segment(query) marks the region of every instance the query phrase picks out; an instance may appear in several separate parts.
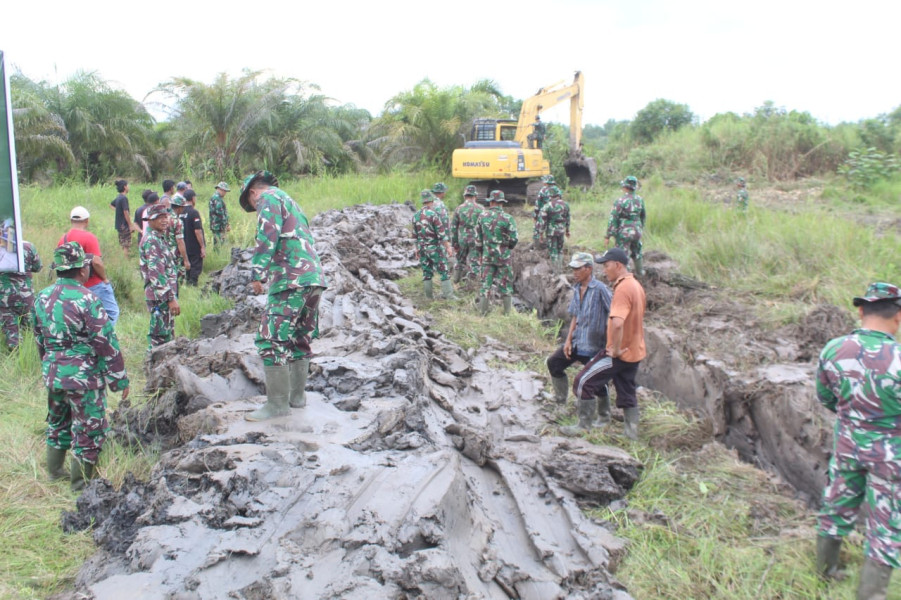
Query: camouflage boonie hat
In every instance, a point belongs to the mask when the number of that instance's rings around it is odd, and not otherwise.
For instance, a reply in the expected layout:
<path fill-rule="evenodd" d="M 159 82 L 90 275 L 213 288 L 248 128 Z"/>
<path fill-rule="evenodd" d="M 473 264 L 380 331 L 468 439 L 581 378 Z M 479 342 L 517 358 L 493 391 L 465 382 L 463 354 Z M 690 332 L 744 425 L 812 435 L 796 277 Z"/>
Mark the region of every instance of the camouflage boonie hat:
<path fill-rule="evenodd" d="M 586 266 L 592 265 L 594 261 L 593 257 L 590 253 L 584 252 L 578 252 L 573 254 L 572 258 L 568 266 L 574 269 Z"/>
<path fill-rule="evenodd" d="M 553 185 L 555 184 L 555 179 L 553 175 L 547 175 L 542 177 L 542 179 L 546 184 Z"/>
<path fill-rule="evenodd" d="M 260 179 L 272 186 L 278 187 L 278 178 L 269 171 L 261 170 L 248 175 L 243 182 L 239 199 L 240 206 L 247 212 L 255 212 L 255 210 L 249 202 L 248 195 L 251 185 Z"/>
<path fill-rule="evenodd" d="M 857 307 L 867 303 L 875 302 L 885 300 L 894 300 L 897 305 L 901 306 L 901 289 L 897 286 L 883 282 L 874 282 L 867 289 L 864 297 L 853 297 L 853 305 Z"/>
<path fill-rule="evenodd" d="M 430 202 L 435 199 L 430 189 L 423 189 L 420 193 L 420 198 L 423 203 Z"/>
<path fill-rule="evenodd" d="M 185 199 L 181 194 L 177 194 L 170 197 L 170 202 L 171 206 L 183 207 L 186 204 Z"/>
<path fill-rule="evenodd" d="M 441 182 L 434 184 L 434 185 L 431 190 L 432 193 L 443 193 L 448 191 L 448 187 L 442 182 Z"/>
<path fill-rule="evenodd" d="M 165 205 L 161 204 L 155 204 L 146 209 L 144 216 L 144 220 L 151 221 L 161 216 L 168 214 L 169 210 Z"/>
<path fill-rule="evenodd" d="M 553 198 L 556 197 L 562 197 L 562 192 L 559 187 L 555 186 L 551 186 L 548 191 L 548 195 Z"/>
<path fill-rule="evenodd" d="M 489 202 L 497 202 L 506 203 L 507 201 L 503 192 L 499 190 L 494 190 L 490 192 L 488 199 Z"/>
<path fill-rule="evenodd" d="M 91 263 L 93 255 L 85 253 L 81 245 L 75 241 L 65 243 L 56 248 L 53 255 L 54 260 L 51 269 L 58 271 L 64 271 L 72 269 L 79 268 Z"/>
<path fill-rule="evenodd" d="M 463 195 L 465 197 L 477 197 L 478 195 L 477 189 L 475 185 L 468 185 L 464 188 Z"/>
<path fill-rule="evenodd" d="M 737 181 L 738 184 L 744 186 L 746 182 L 744 178 L 742 177 L 738 177 L 736 181 Z"/>
<path fill-rule="evenodd" d="M 220 181 L 216 186 L 217 189 L 221 189 L 224 191 L 229 192 L 230 188 L 227 182 L 223 181 Z"/>
<path fill-rule="evenodd" d="M 627 176 L 621 183 L 621 187 L 627 188 L 633 190 L 635 190 L 638 186 L 638 181 L 636 177 L 632 176 Z"/>

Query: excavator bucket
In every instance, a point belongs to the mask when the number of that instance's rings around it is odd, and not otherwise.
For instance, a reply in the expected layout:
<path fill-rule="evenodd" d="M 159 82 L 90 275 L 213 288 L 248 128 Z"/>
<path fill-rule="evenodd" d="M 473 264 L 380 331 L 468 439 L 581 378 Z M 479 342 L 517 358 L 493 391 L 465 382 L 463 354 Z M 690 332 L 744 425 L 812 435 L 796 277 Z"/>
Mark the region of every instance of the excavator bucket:
<path fill-rule="evenodd" d="M 597 166 L 594 159 L 580 155 L 578 156 L 572 156 L 564 161 L 564 168 L 570 184 L 572 186 L 578 187 L 584 190 L 593 187 L 597 176 Z"/>

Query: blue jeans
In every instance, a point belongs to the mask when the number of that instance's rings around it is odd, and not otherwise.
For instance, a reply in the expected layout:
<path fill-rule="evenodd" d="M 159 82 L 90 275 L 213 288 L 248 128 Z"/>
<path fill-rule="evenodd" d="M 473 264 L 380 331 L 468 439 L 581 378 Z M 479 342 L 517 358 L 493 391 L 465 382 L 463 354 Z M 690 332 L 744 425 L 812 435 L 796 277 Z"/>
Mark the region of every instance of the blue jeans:
<path fill-rule="evenodd" d="M 111 284 L 102 282 L 87 288 L 100 299 L 109 319 L 111 324 L 115 325 L 120 312 Z"/>

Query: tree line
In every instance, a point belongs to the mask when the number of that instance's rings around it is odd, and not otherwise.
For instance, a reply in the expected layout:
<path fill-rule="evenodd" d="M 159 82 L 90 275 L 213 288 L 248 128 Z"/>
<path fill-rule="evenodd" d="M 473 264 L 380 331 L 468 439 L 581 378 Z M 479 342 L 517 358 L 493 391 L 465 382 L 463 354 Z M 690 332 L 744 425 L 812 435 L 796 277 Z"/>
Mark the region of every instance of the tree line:
<path fill-rule="evenodd" d="M 161 83 L 141 103 L 92 72 L 80 72 L 59 84 L 32 80 L 19 71 L 10 77 L 19 177 L 24 183 L 75 180 L 96 184 L 122 176 L 154 181 L 175 172 L 199 178 L 236 180 L 253 168 L 267 168 L 285 177 L 425 167 L 449 171 L 452 151 L 461 146 L 476 117 L 517 118 L 522 101 L 503 94 L 496 83 L 486 79 L 469 86 L 440 87 L 426 79 L 390 99 L 377 117 L 351 104 L 338 105 L 315 85 L 295 79 L 268 77 L 257 71 L 246 71 L 234 78 L 221 73 L 208 83 L 180 77 Z M 901 107 L 878 117 L 831 127 L 817 122 L 809 113 L 781 108 L 767 101 L 750 114 L 721 113 L 701 124 L 687 105 L 657 98 L 637 113 L 633 120 L 584 126 L 583 148 L 613 180 L 627 172 L 642 177 L 654 172 L 683 181 L 715 173 L 741 173 L 774 181 L 839 172 L 860 186 L 896 173 L 901 139 Z M 548 152 L 554 165 L 566 154 L 567 127 L 551 124 Z M 156 120 L 149 109 L 166 117 Z"/>

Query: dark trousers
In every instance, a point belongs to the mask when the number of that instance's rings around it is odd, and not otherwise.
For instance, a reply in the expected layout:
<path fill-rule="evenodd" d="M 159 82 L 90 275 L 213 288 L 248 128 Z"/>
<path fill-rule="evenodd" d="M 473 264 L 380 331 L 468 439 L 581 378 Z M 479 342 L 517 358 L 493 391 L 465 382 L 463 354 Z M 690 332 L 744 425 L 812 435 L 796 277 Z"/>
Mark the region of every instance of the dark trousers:
<path fill-rule="evenodd" d="M 601 351 L 586 364 L 576 377 L 573 383 L 573 392 L 576 397 L 582 399 L 588 399 L 596 396 L 603 387 L 604 391 L 608 383 L 612 380 L 617 393 L 616 405 L 620 408 L 628 408 L 637 407 L 636 385 L 635 379 L 640 362 L 631 363 L 607 356 L 605 351 Z"/>
<path fill-rule="evenodd" d="M 200 274 L 202 273 L 203 267 L 203 259 L 199 254 L 195 256 L 188 255 L 188 259 L 191 266 L 186 273 L 186 280 L 189 285 L 197 286 Z"/>
<path fill-rule="evenodd" d="M 584 366 L 591 360 L 591 357 L 578 355 L 571 352 L 570 358 L 565 357 L 562 345 L 546 360 L 546 362 L 550 375 L 555 378 L 560 378 L 566 375 L 565 370 L 577 361 Z M 596 390 L 596 397 L 606 397 L 608 392 L 605 384 Z"/>

